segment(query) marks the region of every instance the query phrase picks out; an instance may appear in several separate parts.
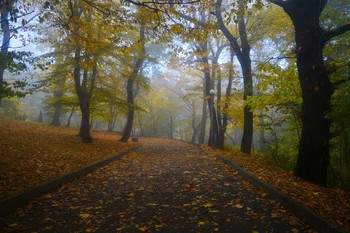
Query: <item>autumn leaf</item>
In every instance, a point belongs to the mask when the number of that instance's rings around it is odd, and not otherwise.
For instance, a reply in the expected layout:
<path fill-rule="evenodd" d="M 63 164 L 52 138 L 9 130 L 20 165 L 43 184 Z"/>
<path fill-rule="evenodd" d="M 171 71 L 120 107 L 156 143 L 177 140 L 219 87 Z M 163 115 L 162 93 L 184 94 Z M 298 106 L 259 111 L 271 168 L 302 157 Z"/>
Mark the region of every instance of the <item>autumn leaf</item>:
<path fill-rule="evenodd" d="M 142 226 L 137 229 L 142 232 L 146 232 L 148 229 L 148 227 L 146 226 Z"/>
<path fill-rule="evenodd" d="M 159 204 L 155 203 L 149 203 L 146 205 L 151 206 L 157 206 Z"/>
<path fill-rule="evenodd" d="M 96 139 L 92 145 L 83 144 L 77 134 L 79 129 L 64 127 L 52 127 L 46 124 L 40 123 L 6 120 L 0 119 L 0 147 L 2 163 L 1 169 L 2 178 L 0 184 L 0 199 L 5 198 L 32 188 L 43 183 L 48 182 L 64 174 L 75 171 L 93 163 L 119 153 L 131 147 L 132 143 L 122 143 L 117 140 L 121 135 L 104 132 L 92 132 L 93 137 Z"/>
<path fill-rule="evenodd" d="M 208 208 L 212 207 L 214 205 L 210 203 L 207 203 L 203 205 L 203 207 Z"/>
<path fill-rule="evenodd" d="M 79 216 L 84 219 L 91 217 L 90 216 L 90 214 L 86 213 L 82 213 L 84 214 L 80 214 Z"/>

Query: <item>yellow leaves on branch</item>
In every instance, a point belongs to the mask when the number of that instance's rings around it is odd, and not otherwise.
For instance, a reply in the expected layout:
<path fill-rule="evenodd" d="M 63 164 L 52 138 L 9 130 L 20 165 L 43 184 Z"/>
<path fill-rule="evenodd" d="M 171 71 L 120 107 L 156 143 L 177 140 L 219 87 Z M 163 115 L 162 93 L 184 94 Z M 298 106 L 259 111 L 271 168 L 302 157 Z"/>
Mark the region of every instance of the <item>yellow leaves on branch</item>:
<path fill-rule="evenodd" d="M 181 34 L 182 32 L 183 34 L 183 29 L 181 25 L 176 24 L 172 24 L 174 25 L 171 25 L 171 29 L 172 33 L 176 34 L 177 35 Z"/>

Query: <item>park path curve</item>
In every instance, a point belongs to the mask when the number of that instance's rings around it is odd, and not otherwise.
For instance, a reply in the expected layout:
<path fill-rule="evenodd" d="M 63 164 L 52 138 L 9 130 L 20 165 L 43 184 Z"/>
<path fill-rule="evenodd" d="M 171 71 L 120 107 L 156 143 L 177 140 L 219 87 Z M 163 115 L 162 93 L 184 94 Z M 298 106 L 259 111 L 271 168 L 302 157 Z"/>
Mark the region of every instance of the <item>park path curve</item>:
<path fill-rule="evenodd" d="M 198 146 L 174 140 L 162 139 L 140 138 L 141 149 L 134 151 L 122 158 L 85 176 L 68 183 L 55 192 L 47 194 L 31 202 L 27 207 L 16 212 L 5 220 L 7 226 L 0 226 L 0 232 L 174 232 L 229 232 L 233 233 L 274 232 L 317 232 L 308 228 L 307 223 L 293 215 L 241 177 L 238 172 L 234 171 L 211 155 L 205 154 Z"/>

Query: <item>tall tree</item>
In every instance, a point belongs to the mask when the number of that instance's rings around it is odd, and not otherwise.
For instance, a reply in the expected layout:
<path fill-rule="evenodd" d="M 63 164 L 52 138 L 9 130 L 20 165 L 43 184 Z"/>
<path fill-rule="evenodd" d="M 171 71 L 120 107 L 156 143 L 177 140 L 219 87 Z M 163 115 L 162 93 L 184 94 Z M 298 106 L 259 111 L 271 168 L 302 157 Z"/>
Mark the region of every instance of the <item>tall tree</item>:
<path fill-rule="evenodd" d="M 127 121 L 121 138 L 120 141 L 125 142 L 128 140 L 131 134 L 133 125 L 134 115 L 135 110 L 134 101 L 135 96 L 136 97 L 137 93 L 134 89 L 134 83 L 138 77 L 143 63 L 144 63 L 146 51 L 145 48 L 145 26 L 141 25 L 139 33 L 140 34 L 139 39 L 139 43 L 140 51 L 137 52 L 137 58 L 135 63 L 133 67 L 132 66 L 132 71 L 129 78 L 128 77 L 127 85 L 126 90 L 127 88 L 127 94 L 128 110 Z"/>
<path fill-rule="evenodd" d="M 233 35 L 226 26 L 222 14 L 223 9 L 222 4 L 223 0 L 217 0 L 216 5 L 216 9 L 215 14 L 217 18 L 220 30 L 221 30 L 230 43 L 233 50 L 241 66 L 243 76 L 244 90 L 244 94 L 243 98 L 246 100 L 253 95 L 253 90 L 252 71 L 250 53 L 251 47 L 249 43 L 246 28 L 246 23 L 244 15 L 245 11 L 245 4 L 244 0 L 239 0 L 237 15 L 238 26 L 239 32 L 239 38 Z M 243 134 L 241 146 L 241 151 L 247 154 L 251 153 L 253 134 L 253 114 L 249 106 L 245 104 L 244 111 L 244 119 Z M 238 39 L 241 41 L 239 45 Z"/>
<path fill-rule="evenodd" d="M 295 35 L 297 62 L 299 80 L 302 92 L 303 105 L 302 106 L 302 130 L 297 163 L 294 174 L 303 179 L 322 185 L 327 185 L 327 173 L 330 157 L 329 146 L 331 120 L 325 114 L 330 111 L 330 103 L 333 92 L 333 88 L 324 62 L 323 51 L 325 44 L 333 38 L 350 30 L 350 23 L 344 25 L 330 30 L 323 28 L 320 23 L 320 17 L 328 0 L 316 0 L 312 1 L 296 0 L 270 0 L 270 2 L 282 7 L 289 16 L 293 23 L 295 31 Z"/>

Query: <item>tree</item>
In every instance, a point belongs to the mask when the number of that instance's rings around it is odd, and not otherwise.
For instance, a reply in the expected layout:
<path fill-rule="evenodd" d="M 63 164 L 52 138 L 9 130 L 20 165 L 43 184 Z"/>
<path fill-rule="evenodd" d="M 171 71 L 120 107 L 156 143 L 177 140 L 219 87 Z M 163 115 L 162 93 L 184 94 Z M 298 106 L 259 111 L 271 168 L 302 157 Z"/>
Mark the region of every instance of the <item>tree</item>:
<path fill-rule="evenodd" d="M 125 22 L 129 15 L 126 13 L 125 9 L 119 9 L 120 5 L 110 1 L 99 3 L 90 4 L 89 2 L 77 0 L 59 3 L 53 2 L 47 4 L 57 4 L 52 8 L 56 11 L 44 17 L 56 28 L 60 27 L 58 38 L 48 38 L 50 44 L 56 43 L 62 45 L 60 49 L 70 62 L 70 76 L 73 80 L 75 91 L 79 101 L 79 105 L 81 113 L 81 121 L 79 134 L 86 143 L 93 142 L 90 134 L 91 120 L 91 106 L 96 86 L 102 82 L 102 77 L 106 78 L 106 68 L 110 63 L 113 57 L 117 57 L 121 54 L 118 52 L 118 48 L 122 48 L 129 43 L 122 44 L 123 37 L 120 33 L 127 28 Z M 118 7 L 119 11 L 112 11 Z M 60 58 L 56 56 L 56 63 Z M 134 27 L 129 25 L 128 28 Z M 128 57 L 127 53 L 124 57 Z"/>
<path fill-rule="evenodd" d="M 295 35 L 297 62 L 299 80 L 302 92 L 303 105 L 302 106 L 302 130 L 297 162 L 294 173 L 297 176 L 305 180 L 321 185 L 327 185 L 327 171 L 330 159 L 329 142 L 331 137 L 330 132 L 331 120 L 325 114 L 330 111 L 330 103 L 333 92 L 333 88 L 326 67 L 324 63 L 323 50 L 327 42 L 333 38 L 350 30 L 350 23 L 328 30 L 321 26 L 320 21 L 320 17 L 328 0 L 316 0 L 312 1 L 296 0 L 271 0 L 269 1 L 283 8 L 289 16 L 293 23 L 295 31 Z"/>
<path fill-rule="evenodd" d="M 24 27 L 29 21 L 22 20 L 22 26 L 18 27 L 11 27 L 10 22 L 16 22 L 18 17 L 19 9 L 16 4 L 18 0 L 8 0 L 6 1 L 0 1 L 0 11 L 2 36 L 0 56 L 0 103 L 3 98 L 16 96 L 23 97 L 28 93 L 23 90 L 27 83 L 22 80 L 18 80 L 12 83 L 6 82 L 4 78 L 5 70 L 8 70 L 10 73 L 17 74 L 27 69 L 26 62 L 29 60 L 27 59 L 31 54 L 27 52 L 9 51 L 11 38 L 13 37 L 12 33 L 16 34 L 18 30 Z"/>
<path fill-rule="evenodd" d="M 239 33 L 240 45 L 238 42 L 238 38 L 233 35 L 226 26 L 224 20 L 222 16 L 223 7 L 222 6 L 222 0 L 217 0 L 216 5 L 216 9 L 215 14 L 218 21 L 219 27 L 223 33 L 230 43 L 233 50 L 241 66 L 243 76 L 244 90 L 244 94 L 243 99 L 246 100 L 253 95 L 253 90 L 252 71 L 250 53 L 251 47 L 248 40 L 246 28 L 246 22 L 244 16 L 246 3 L 242 0 L 239 1 L 238 6 L 237 17 Z M 253 134 L 253 114 L 249 106 L 245 104 L 244 109 L 244 119 L 243 134 L 241 146 L 241 151 L 247 154 L 251 153 Z"/>
<path fill-rule="evenodd" d="M 137 58 L 135 63 L 133 67 L 132 66 L 132 71 L 127 81 L 127 88 L 126 86 L 127 92 L 128 112 L 127 121 L 121 138 L 120 141 L 124 142 L 128 141 L 129 137 L 130 137 L 133 125 L 134 115 L 135 110 L 133 109 L 135 108 L 134 103 L 134 98 L 136 97 L 137 93 L 134 89 L 134 83 L 138 77 L 143 63 L 144 63 L 145 58 L 146 54 L 145 45 L 145 26 L 141 24 L 139 34 L 140 34 L 139 39 L 139 43 L 140 51 L 135 54 L 137 54 Z"/>

